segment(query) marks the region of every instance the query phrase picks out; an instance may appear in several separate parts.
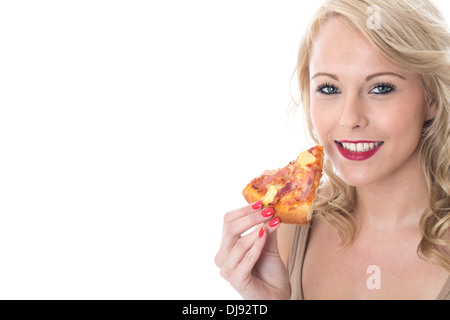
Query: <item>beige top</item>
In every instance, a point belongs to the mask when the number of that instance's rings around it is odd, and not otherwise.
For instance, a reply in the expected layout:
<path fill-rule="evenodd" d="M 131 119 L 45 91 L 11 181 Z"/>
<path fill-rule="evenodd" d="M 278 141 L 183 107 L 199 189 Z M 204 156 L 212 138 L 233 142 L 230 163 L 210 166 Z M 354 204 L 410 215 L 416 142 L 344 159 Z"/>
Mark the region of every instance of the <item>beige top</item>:
<path fill-rule="evenodd" d="M 292 245 L 291 250 L 289 257 L 288 268 L 291 290 L 291 300 L 304 300 L 303 296 L 302 285 L 302 274 L 304 258 L 307 244 L 310 227 L 309 226 L 296 226 Z M 450 300 L 450 275 L 436 299 L 439 300 Z"/>

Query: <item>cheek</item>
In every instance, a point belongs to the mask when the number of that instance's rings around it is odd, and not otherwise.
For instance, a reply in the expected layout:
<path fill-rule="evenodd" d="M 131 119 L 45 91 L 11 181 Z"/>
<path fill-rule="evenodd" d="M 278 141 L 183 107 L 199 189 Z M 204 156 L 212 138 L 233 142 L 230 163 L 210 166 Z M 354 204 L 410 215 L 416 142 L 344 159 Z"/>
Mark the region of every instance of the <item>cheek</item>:
<path fill-rule="evenodd" d="M 329 125 L 329 121 L 326 121 L 324 117 L 323 116 L 323 108 L 318 107 L 314 102 L 312 99 L 310 106 L 310 115 L 314 130 L 318 138 L 320 143 L 323 144 L 324 140 L 323 138 L 324 136 L 328 130 Z"/>
<path fill-rule="evenodd" d="M 414 143 L 416 146 L 420 137 L 425 117 L 425 110 L 421 102 L 420 97 L 415 97 L 411 96 L 398 101 L 393 102 L 391 106 L 387 106 L 388 111 L 390 109 L 389 113 L 386 112 L 377 116 L 372 120 L 376 122 L 376 127 L 384 129 L 388 137 L 397 145 L 401 145 Z"/>
<path fill-rule="evenodd" d="M 312 98 L 310 106 L 310 114 L 312 123 L 317 137 L 320 143 L 326 148 L 330 137 L 339 125 L 339 117 L 333 112 L 336 108 L 331 108 L 331 106 L 327 106 L 316 104 Z"/>

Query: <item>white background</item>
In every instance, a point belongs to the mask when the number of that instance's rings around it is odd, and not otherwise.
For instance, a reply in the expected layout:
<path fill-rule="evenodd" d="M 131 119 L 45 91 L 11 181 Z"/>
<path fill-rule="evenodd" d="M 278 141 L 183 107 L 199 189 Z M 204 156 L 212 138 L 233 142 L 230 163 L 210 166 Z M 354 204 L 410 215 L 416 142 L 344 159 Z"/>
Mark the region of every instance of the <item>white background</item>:
<path fill-rule="evenodd" d="M 0 299 L 236 299 L 241 298 L 220 276 L 213 259 L 220 242 L 223 214 L 246 204 L 240 192 L 248 182 L 264 170 L 283 166 L 309 145 L 303 130 L 300 112 L 288 120 L 286 113 L 296 82 L 291 77 L 295 67 L 298 44 L 305 27 L 320 1 L 199 1 L 0 1 Z M 450 7 L 446 0 L 436 1 L 449 20 Z"/>

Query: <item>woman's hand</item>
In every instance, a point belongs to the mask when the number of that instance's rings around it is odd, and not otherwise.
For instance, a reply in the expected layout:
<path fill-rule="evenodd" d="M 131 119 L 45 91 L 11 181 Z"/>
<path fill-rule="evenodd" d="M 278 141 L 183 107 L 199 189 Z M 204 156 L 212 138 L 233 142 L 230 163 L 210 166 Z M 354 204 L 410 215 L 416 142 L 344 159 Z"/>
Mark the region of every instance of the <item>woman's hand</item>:
<path fill-rule="evenodd" d="M 276 231 L 280 223 L 279 217 L 271 220 L 273 213 L 273 208 L 262 209 L 262 203 L 259 201 L 253 204 L 225 214 L 224 219 L 222 241 L 218 252 L 215 258 L 215 263 L 220 269 L 221 274 L 241 295 L 245 299 L 289 299 L 290 289 L 286 268 L 281 259 L 278 251 Z M 261 223 L 264 225 L 242 236 L 243 233 Z"/>

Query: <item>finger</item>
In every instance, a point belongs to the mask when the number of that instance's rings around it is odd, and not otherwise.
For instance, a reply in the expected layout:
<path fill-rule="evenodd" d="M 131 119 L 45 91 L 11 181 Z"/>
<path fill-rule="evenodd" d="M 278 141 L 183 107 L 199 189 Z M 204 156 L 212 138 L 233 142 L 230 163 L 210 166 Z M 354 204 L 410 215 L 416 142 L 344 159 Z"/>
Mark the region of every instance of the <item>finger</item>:
<path fill-rule="evenodd" d="M 225 222 L 230 222 L 234 220 L 238 219 L 246 215 L 262 208 L 262 201 L 260 200 L 253 203 L 239 209 L 234 210 L 227 213 L 224 218 Z"/>
<path fill-rule="evenodd" d="M 236 288 L 242 288 L 248 285 L 249 282 L 251 281 L 252 275 L 251 273 L 256 263 L 260 257 L 268 236 L 267 231 L 262 227 L 258 230 L 258 235 L 253 244 L 236 267 L 233 272 L 229 279 L 230 284 L 231 284 Z"/>
<path fill-rule="evenodd" d="M 248 251 L 253 245 L 260 232 L 259 229 L 253 231 L 249 234 L 239 239 L 231 250 L 226 260 L 221 268 L 221 275 L 226 279 L 228 279 L 230 274 L 233 272 L 245 256 Z"/>
<path fill-rule="evenodd" d="M 230 252 L 240 238 L 243 233 L 248 230 L 255 226 L 268 221 L 272 217 L 273 213 L 273 208 L 267 208 L 262 210 L 258 210 L 252 209 L 253 211 L 237 219 L 230 222 L 224 222 L 223 231 L 223 235 L 221 244 L 217 255 L 215 259 L 216 265 L 220 267 L 224 262 L 227 258 Z"/>
<path fill-rule="evenodd" d="M 224 225 L 224 232 L 233 235 L 241 235 L 245 232 L 257 225 L 266 222 L 273 216 L 274 212 L 272 207 L 270 207 L 260 210 L 256 210 L 250 213 L 230 222 L 226 225 Z"/>

